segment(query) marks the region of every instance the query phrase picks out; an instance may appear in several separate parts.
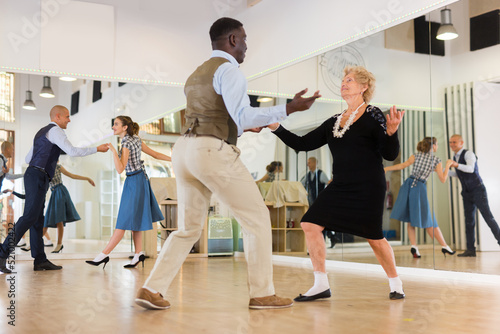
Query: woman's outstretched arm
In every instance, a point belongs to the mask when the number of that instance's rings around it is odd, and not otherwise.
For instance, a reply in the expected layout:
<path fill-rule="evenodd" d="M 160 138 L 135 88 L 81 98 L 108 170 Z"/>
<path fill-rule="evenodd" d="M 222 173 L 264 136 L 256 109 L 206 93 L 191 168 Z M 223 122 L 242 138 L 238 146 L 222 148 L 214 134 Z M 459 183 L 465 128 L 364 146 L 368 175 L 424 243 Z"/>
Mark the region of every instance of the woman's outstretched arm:
<path fill-rule="evenodd" d="M 402 163 L 386 167 L 384 169 L 385 172 L 390 171 L 401 170 L 406 168 L 413 164 L 415 160 L 415 156 L 413 155 L 411 155 L 409 159 Z"/>

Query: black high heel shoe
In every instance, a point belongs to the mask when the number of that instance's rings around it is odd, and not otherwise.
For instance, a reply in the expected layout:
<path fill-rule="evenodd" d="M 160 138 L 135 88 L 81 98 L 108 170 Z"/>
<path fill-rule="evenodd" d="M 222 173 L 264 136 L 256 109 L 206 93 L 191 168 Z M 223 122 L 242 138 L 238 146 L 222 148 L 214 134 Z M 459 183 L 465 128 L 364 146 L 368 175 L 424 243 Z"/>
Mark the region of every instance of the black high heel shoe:
<path fill-rule="evenodd" d="M 56 245 L 56 249 L 55 249 L 50 253 L 58 253 L 62 252 L 63 247 L 62 243 L 60 249 L 59 247 L 58 249 Z"/>
<path fill-rule="evenodd" d="M 411 252 L 413 256 L 413 258 L 421 258 L 421 255 L 416 252 L 418 251 L 414 248 L 411 248 Z"/>
<path fill-rule="evenodd" d="M 124 265 L 124 268 L 135 268 L 139 262 L 142 262 L 142 266 L 144 269 L 144 264 L 145 258 L 146 258 L 144 254 L 141 254 L 139 257 L 138 261 L 134 263 L 131 263 Z"/>
<path fill-rule="evenodd" d="M 441 250 L 445 258 L 446 256 L 446 254 L 453 255 L 457 252 L 455 251 L 450 252 L 450 251 L 444 248 L 441 249 Z"/>
<path fill-rule="evenodd" d="M 103 271 L 106 265 L 109 261 L 109 256 L 106 256 L 105 258 L 98 262 L 90 261 L 89 260 L 85 261 L 87 263 L 94 266 L 98 266 L 102 263 L 104 263 L 103 269 Z"/>

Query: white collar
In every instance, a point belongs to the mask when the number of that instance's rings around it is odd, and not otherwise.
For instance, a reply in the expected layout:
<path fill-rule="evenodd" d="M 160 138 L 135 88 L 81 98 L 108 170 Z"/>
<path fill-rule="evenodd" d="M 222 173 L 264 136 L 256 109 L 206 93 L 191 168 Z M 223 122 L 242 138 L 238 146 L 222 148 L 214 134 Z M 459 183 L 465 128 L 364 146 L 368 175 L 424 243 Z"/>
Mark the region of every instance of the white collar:
<path fill-rule="evenodd" d="M 221 50 L 213 50 L 211 56 L 211 58 L 216 57 L 221 57 L 226 59 L 230 61 L 230 63 L 234 65 L 239 67 L 239 63 L 238 62 L 233 56 L 226 52 Z"/>

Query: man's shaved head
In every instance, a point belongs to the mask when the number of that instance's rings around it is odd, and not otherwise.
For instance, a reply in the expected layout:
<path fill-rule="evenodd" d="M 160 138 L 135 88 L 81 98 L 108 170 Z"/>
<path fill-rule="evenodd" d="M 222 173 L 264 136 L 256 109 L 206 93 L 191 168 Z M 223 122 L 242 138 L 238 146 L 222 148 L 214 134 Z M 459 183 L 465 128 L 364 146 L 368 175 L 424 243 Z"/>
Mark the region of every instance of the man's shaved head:
<path fill-rule="evenodd" d="M 55 119 L 57 115 L 61 115 L 63 113 L 67 111 L 69 112 L 67 108 L 61 105 L 55 105 L 50 111 L 50 119 L 53 120 Z"/>

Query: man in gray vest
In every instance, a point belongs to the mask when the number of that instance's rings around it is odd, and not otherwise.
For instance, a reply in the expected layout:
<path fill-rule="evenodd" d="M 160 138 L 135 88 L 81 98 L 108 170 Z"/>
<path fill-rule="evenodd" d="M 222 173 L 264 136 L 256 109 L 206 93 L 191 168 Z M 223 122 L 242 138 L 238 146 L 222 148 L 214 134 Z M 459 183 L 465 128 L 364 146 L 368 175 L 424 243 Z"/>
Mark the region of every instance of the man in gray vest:
<path fill-rule="evenodd" d="M 166 309 L 170 307 L 169 302 L 163 298 L 195 242 L 200 238 L 207 215 L 211 195 L 215 194 L 220 201 L 231 210 L 243 229 L 245 255 L 248 265 L 249 307 L 259 309 L 291 307 L 293 303 L 291 299 L 276 296 L 273 283 L 271 224 L 269 212 L 251 175 L 239 158 L 240 152 L 236 145 L 237 138 L 246 130 L 260 131 L 261 127 L 284 120 L 291 113 L 308 109 L 320 95 L 317 91 L 312 97 L 302 98 L 306 90 L 299 92 L 289 104 L 266 108 L 252 108 L 247 93 L 247 82 L 238 65 L 243 62 L 247 48 L 245 30 L 239 21 L 229 18 L 220 18 L 209 28 L 213 51 L 210 59 L 197 68 L 187 80 L 185 87 L 187 102 L 185 118 L 186 124 L 182 131 L 184 135 L 176 141 L 172 155 L 172 161 L 177 184 L 179 230 L 171 234 L 165 243 L 151 273 L 135 299 L 137 304 L 148 309 Z"/>
<path fill-rule="evenodd" d="M 454 153 L 453 160 L 448 160 L 452 167 L 456 168 L 455 171 L 450 170 L 449 177 L 458 177 L 461 183 L 463 203 L 465 215 L 466 231 L 467 249 L 464 253 L 456 255 L 460 257 L 476 257 L 475 244 L 475 216 L 478 209 L 500 245 L 500 229 L 491 212 L 488 202 L 486 190 L 478 171 L 477 158 L 475 154 L 471 151 L 463 148 L 464 142 L 461 135 L 455 134 L 450 138 L 449 143 L 450 147 Z"/>

